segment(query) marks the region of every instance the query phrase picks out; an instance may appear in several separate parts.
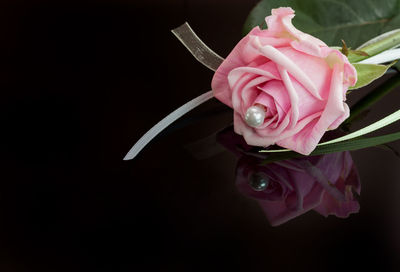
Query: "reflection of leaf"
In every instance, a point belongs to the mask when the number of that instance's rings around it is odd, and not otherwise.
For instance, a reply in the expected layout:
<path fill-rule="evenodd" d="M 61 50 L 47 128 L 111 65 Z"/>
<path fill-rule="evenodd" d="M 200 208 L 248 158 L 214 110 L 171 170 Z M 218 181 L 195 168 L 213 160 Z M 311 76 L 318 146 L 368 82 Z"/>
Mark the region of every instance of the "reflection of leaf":
<path fill-rule="evenodd" d="M 319 38 L 329 45 L 339 45 L 341 40 L 344 39 L 349 47 L 355 48 L 370 39 L 384 32 L 400 27 L 400 17 L 399 12 L 400 4 L 400 0 L 366 0 L 360 1 L 338 0 L 261 0 L 251 12 L 245 23 L 244 32 L 248 33 L 254 26 L 258 25 L 265 27 L 264 18 L 270 14 L 272 8 L 275 8 L 288 6 L 293 8 L 296 13 L 293 23 L 295 27 L 306 33 L 308 33 Z"/>
<path fill-rule="evenodd" d="M 400 154 L 395 148 L 388 144 L 382 144 L 384 145 L 379 145 L 375 147 L 378 148 L 388 151 L 391 151 L 396 157 L 400 158 Z"/>
<path fill-rule="evenodd" d="M 400 139 L 400 132 L 389 134 L 382 136 L 373 137 L 365 138 L 359 138 L 327 145 L 319 146 L 310 154 L 310 156 L 319 155 L 338 152 L 347 151 L 357 150 L 370 147 L 376 146 L 395 141 Z M 273 153 L 269 153 L 265 160 L 262 162 L 265 164 L 276 161 L 288 159 L 292 158 L 305 157 L 297 152 L 289 151 L 291 152 Z"/>

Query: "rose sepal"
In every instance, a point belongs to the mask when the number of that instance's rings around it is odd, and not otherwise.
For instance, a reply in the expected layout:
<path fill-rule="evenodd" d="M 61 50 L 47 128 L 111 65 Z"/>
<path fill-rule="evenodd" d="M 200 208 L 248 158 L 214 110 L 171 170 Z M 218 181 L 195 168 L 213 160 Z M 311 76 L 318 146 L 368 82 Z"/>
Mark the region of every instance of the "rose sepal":
<path fill-rule="evenodd" d="M 370 84 L 372 82 L 381 77 L 386 73 L 389 68 L 395 64 L 396 64 L 396 60 L 388 65 L 376 64 L 354 63 L 353 64 L 357 72 L 357 76 L 358 80 L 354 86 L 348 88 L 348 90 L 355 90 Z"/>

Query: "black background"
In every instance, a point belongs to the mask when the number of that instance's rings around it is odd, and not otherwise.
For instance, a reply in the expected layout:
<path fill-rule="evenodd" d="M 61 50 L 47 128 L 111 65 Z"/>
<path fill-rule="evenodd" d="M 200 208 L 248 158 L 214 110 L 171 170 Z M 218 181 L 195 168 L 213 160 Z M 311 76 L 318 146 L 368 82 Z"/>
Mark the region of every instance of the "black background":
<path fill-rule="evenodd" d="M 0 8 L 1 161 L 0 200 L 0 271 L 202 271 L 206 270 L 269 271 L 332 271 L 372 269 L 379 271 L 398 271 L 400 253 L 400 182 L 399 159 L 389 151 L 371 149 L 354 152 L 353 157 L 360 173 L 362 185 L 360 213 L 343 220 L 331 216 L 326 219 L 312 211 L 279 227 L 271 227 L 256 203 L 238 193 L 234 184 L 236 159 L 227 151 L 204 160 L 196 160 L 188 146 L 230 124 L 232 120 L 232 112 L 216 100 L 209 102 L 187 115 L 196 121 L 165 134 L 154 141 L 134 161 L 121 161 L 125 154 L 142 134 L 172 110 L 209 89 L 213 73 L 196 61 L 169 31 L 187 21 L 207 45 L 225 57 L 240 39 L 243 22 L 256 1 L 188 1 L 169 0 L 165 1 L 10 1 L 1 1 Z M 400 95 L 397 89 L 377 105 L 363 122 L 367 124 L 399 108 Z M 363 89 L 349 98 L 351 104 L 369 90 Z"/>

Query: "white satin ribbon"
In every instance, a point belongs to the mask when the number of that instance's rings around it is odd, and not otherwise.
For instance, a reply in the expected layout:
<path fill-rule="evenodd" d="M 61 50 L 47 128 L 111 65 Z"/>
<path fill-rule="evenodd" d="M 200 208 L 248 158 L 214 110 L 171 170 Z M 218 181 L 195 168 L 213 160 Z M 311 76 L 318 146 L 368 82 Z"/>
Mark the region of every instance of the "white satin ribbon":
<path fill-rule="evenodd" d="M 124 160 L 130 160 L 136 157 L 139 152 L 156 136 L 163 130 L 179 118 L 196 107 L 212 98 L 213 98 L 213 93 L 214 92 L 210 91 L 203 94 L 188 102 L 171 113 L 159 122 L 154 126 L 140 138 L 130 150 L 124 158 Z"/>

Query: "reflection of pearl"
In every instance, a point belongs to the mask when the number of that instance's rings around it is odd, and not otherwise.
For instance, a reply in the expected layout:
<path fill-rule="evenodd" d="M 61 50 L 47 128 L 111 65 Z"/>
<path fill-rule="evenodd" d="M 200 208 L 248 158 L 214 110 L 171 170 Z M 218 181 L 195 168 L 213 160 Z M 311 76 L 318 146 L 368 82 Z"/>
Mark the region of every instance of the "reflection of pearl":
<path fill-rule="evenodd" d="M 255 173 L 251 175 L 248 182 L 249 182 L 250 187 L 255 191 L 263 191 L 268 188 L 269 182 L 269 178 L 265 175 L 263 175 L 259 173 Z"/>
<path fill-rule="evenodd" d="M 264 123 L 265 116 L 266 114 L 264 108 L 261 106 L 260 106 L 254 105 L 256 106 L 252 106 L 247 109 L 245 117 L 245 120 L 248 125 L 252 127 L 258 127 Z"/>

